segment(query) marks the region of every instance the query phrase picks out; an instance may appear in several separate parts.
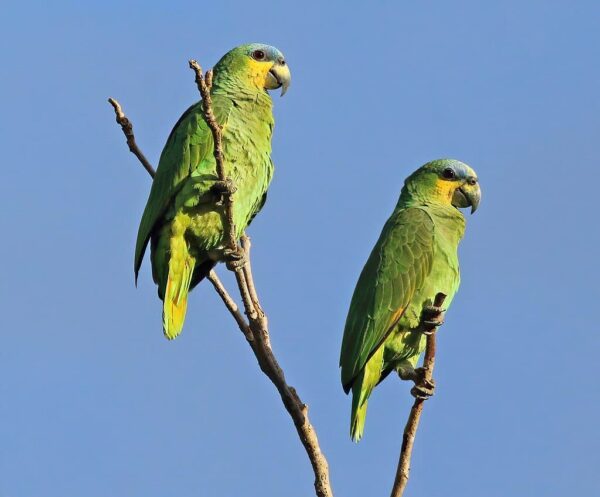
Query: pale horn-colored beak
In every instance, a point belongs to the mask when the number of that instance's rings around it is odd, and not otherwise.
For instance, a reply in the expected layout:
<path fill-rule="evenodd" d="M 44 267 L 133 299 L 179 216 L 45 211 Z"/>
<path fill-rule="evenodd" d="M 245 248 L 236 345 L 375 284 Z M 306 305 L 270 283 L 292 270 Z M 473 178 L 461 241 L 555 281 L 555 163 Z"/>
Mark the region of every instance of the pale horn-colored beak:
<path fill-rule="evenodd" d="M 267 76 L 265 86 L 266 89 L 274 89 L 281 88 L 281 97 L 285 94 L 290 85 L 291 79 L 291 74 L 289 68 L 283 60 L 274 63 Z"/>
<path fill-rule="evenodd" d="M 474 183 L 466 183 L 456 189 L 452 199 L 452 203 L 455 207 L 462 208 L 471 207 L 471 214 L 477 210 L 481 199 L 481 190 L 476 178 Z"/>

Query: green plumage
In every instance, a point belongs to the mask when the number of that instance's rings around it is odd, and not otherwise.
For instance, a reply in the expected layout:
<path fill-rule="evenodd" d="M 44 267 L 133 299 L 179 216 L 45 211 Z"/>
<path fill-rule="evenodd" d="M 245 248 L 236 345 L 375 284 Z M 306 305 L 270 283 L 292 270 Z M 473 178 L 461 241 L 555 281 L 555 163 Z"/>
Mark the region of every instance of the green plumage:
<path fill-rule="evenodd" d="M 387 222 L 360 275 L 351 302 L 344 333 L 340 359 L 342 385 L 347 393 L 352 389 L 351 437 L 357 441 L 362 437 L 368 400 L 374 387 L 391 372 L 414 368 L 425 345 L 425 338 L 422 333 L 413 331 L 418 326 L 423 305 L 431 305 L 438 291 L 446 294 L 445 308 L 449 306 L 458 288 L 460 280 L 457 248 L 465 228 L 465 218 L 456 207 L 459 195 L 472 195 L 473 201 L 478 203 L 479 188 L 474 171 L 458 161 L 440 160 L 425 165 L 408 178 L 402 191 L 397 205 Z M 455 176 L 449 180 L 443 177 L 450 168 Z"/>
<path fill-rule="evenodd" d="M 147 244 L 151 242 L 152 279 L 157 283 L 159 296 L 164 301 L 163 314 L 163 325 L 166 338 L 173 338 L 181 332 L 186 310 L 188 292 L 204 278 L 215 264 L 222 260 L 226 236 L 223 229 L 224 205 L 218 205 L 219 198 L 211 189 L 218 179 L 213 151 L 214 147 L 212 135 L 202 111 L 202 102 L 197 102 L 185 112 L 174 127 L 163 150 L 145 209 L 141 220 L 137 238 L 134 269 L 137 278 Z M 270 157 L 273 125 L 272 100 L 265 90 L 281 86 L 281 71 L 289 77 L 287 67 L 280 69 L 274 84 L 275 66 L 279 67 L 283 58 L 275 48 L 253 44 L 236 48 L 224 56 L 214 68 L 214 80 L 211 92 L 213 110 L 217 121 L 223 128 L 222 137 L 225 175 L 233 181 L 237 189 L 233 196 L 233 220 L 239 237 L 264 204 L 267 190 L 273 175 L 273 164 Z"/>

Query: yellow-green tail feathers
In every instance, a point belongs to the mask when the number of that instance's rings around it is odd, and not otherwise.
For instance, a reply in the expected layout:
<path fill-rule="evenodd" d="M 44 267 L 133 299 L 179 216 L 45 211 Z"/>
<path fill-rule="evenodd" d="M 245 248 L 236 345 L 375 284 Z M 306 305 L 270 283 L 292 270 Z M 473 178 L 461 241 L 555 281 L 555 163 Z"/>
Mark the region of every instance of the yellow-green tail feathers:
<path fill-rule="evenodd" d="M 350 431 L 351 437 L 354 442 L 359 442 L 363 435 L 368 403 L 368 399 L 374 386 L 370 381 L 370 377 L 368 369 L 364 368 L 355 380 L 352 389 L 352 401 L 351 416 Z"/>
<path fill-rule="evenodd" d="M 352 440 L 357 442 L 361 439 L 363 435 L 368 403 L 368 400 L 380 377 L 380 372 L 383 366 L 383 346 L 373 354 L 373 355 L 354 380 L 352 387 L 351 433 Z"/>
<path fill-rule="evenodd" d="M 352 440 L 355 442 L 359 442 L 363 435 L 366 417 L 368 401 L 366 398 L 359 406 L 359 394 L 353 397 L 351 416 L 351 428 L 350 432 Z"/>
<path fill-rule="evenodd" d="M 187 303 L 188 293 L 195 265 L 195 260 L 185 249 L 185 255 L 181 258 L 172 256 L 169 262 L 169 273 L 164 296 L 163 311 L 163 329 L 165 337 L 170 340 L 176 338 L 180 333 L 184 323 L 187 307 Z"/>

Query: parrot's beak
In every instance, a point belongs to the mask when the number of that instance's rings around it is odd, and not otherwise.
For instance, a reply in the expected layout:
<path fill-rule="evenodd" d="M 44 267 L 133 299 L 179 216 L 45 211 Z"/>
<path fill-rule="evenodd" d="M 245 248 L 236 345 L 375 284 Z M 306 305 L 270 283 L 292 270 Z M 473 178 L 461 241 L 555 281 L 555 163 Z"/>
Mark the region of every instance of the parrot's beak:
<path fill-rule="evenodd" d="M 452 205 L 458 208 L 464 208 L 471 207 L 471 214 L 477 210 L 481 199 L 481 192 L 479 184 L 474 178 L 471 182 L 466 182 L 461 186 L 455 190 L 452 200 Z"/>
<path fill-rule="evenodd" d="M 275 62 L 269 71 L 266 78 L 265 87 L 267 89 L 273 89 L 282 88 L 281 93 L 281 97 L 285 94 L 291 82 L 291 74 L 289 68 L 283 59 L 281 62 Z"/>

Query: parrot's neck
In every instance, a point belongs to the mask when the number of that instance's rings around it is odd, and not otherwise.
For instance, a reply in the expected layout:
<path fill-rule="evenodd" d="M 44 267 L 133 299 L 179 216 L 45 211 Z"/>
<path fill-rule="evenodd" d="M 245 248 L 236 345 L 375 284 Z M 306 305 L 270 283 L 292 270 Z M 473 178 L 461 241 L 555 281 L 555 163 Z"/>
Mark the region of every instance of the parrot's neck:
<path fill-rule="evenodd" d="M 229 78 L 228 80 L 215 82 L 211 91 L 211 94 L 217 94 L 226 96 L 237 102 L 242 101 L 250 101 L 261 106 L 266 106 L 270 111 L 272 108 L 272 100 L 268 93 L 263 88 L 258 88 L 246 80 L 239 78 Z"/>
<path fill-rule="evenodd" d="M 411 191 L 405 187 L 402 191 L 397 205 L 395 210 L 410 208 L 423 208 L 437 220 L 435 225 L 440 224 L 449 227 L 449 232 L 455 234 L 458 242 L 463 236 L 466 223 L 464 216 L 460 210 L 448 203 L 429 196 L 420 194 L 418 190 Z"/>

